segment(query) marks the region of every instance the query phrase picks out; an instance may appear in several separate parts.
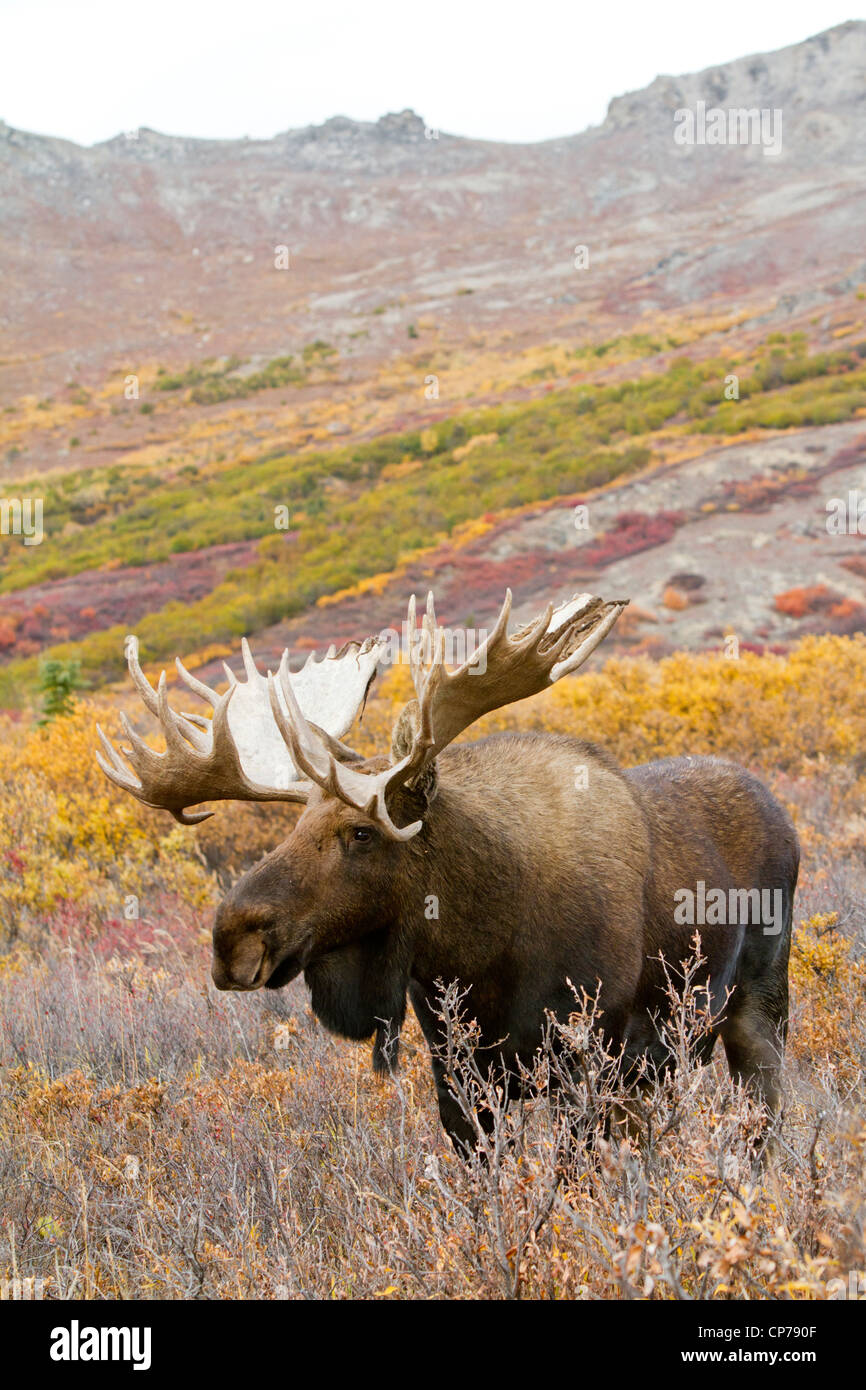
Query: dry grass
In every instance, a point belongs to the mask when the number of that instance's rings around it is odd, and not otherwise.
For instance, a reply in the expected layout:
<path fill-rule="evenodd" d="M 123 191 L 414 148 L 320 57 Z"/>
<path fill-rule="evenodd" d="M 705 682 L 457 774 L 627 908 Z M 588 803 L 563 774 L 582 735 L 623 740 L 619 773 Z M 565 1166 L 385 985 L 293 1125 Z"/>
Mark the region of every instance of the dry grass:
<path fill-rule="evenodd" d="M 558 1067 L 568 1105 L 541 1099 L 504 1109 L 495 1088 L 467 1059 L 457 997 L 442 1002 L 453 1024 L 453 1063 L 467 1115 L 492 1115 L 492 1134 L 479 1127 L 479 1155 L 469 1166 L 457 1159 L 439 1131 L 425 1051 L 413 1027 L 398 1081 L 374 1080 L 365 1050 L 328 1037 L 311 1016 L 300 984 L 273 998 L 218 996 L 205 985 L 206 961 L 200 947 L 183 954 L 168 944 L 146 963 L 58 950 L 39 963 L 11 961 L 0 985 L 4 1085 L 0 1105 L 0 1178 L 4 1215 L 2 1261 L 8 1271 L 47 1276 L 52 1297 L 160 1298 L 457 1298 L 826 1297 L 830 1279 L 864 1267 L 864 1133 L 860 1074 L 843 1074 L 828 1055 L 788 1067 L 786 1109 L 774 1160 L 760 1173 L 753 1160 L 759 1121 L 748 1098 L 732 1086 L 722 1065 L 684 1066 L 653 1086 L 632 1113 L 640 1140 L 602 1137 L 604 1115 L 617 1094 L 610 1067 L 578 1010 L 563 1032 L 568 1071 L 557 1054 L 542 1055 L 539 1070 Z M 700 996 L 686 986 L 673 1042 L 684 1062 L 703 1025 Z"/>

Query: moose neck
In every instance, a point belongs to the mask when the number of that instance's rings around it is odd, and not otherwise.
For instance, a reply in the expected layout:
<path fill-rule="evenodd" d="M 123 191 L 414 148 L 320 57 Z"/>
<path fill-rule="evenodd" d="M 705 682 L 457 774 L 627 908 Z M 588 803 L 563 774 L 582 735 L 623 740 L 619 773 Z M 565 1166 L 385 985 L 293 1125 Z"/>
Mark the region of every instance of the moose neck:
<path fill-rule="evenodd" d="M 489 789 L 442 775 L 439 792 L 428 811 L 422 832 L 406 847 L 409 858 L 404 910 L 399 921 L 400 938 L 411 941 L 411 976 L 421 984 L 432 988 L 437 980 L 470 980 L 483 970 L 490 953 L 482 924 L 498 919 L 506 923 L 513 915 L 514 899 L 526 874 L 516 833 L 514 809 L 491 796 Z"/>

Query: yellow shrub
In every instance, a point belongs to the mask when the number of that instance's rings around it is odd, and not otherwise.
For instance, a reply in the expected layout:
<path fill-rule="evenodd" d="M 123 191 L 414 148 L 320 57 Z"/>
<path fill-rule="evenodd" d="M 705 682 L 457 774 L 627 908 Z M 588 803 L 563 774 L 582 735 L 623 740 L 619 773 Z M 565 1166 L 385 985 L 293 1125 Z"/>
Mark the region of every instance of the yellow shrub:
<path fill-rule="evenodd" d="M 193 837 L 183 834 L 167 816 L 147 809 L 105 779 L 94 758 L 96 717 L 112 738 L 123 737 L 116 714 L 81 702 L 71 716 L 55 720 L 44 729 L 10 726 L 0 729 L 3 753 L 0 782 L 0 858 L 5 858 L 0 876 L 0 930 L 13 937 L 64 902 L 74 903 L 82 912 L 116 913 L 125 893 L 141 894 L 146 886 L 177 895 L 192 906 L 201 906 L 212 898 L 213 889 Z"/>
<path fill-rule="evenodd" d="M 737 661 L 715 653 L 677 653 L 656 663 L 649 659 L 613 658 L 605 666 L 566 679 L 533 700 L 486 717 L 486 728 L 536 727 L 573 733 L 604 744 L 625 766 L 658 757 L 692 754 L 713 754 L 792 773 L 807 772 L 826 762 L 849 763 L 866 747 L 866 637 L 808 637 L 786 657 L 743 652 Z"/>
<path fill-rule="evenodd" d="M 856 1073 L 859 1063 L 859 1040 L 855 1023 L 861 1018 L 866 988 L 866 971 L 863 960 L 852 957 L 853 940 L 838 932 L 838 912 L 815 914 L 795 928 L 792 941 L 789 976 L 794 999 L 796 1026 L 792 1031 L 790 1049 L 793 1056 L 811 1061 L 826 1059 L 841 1076 Z"/>

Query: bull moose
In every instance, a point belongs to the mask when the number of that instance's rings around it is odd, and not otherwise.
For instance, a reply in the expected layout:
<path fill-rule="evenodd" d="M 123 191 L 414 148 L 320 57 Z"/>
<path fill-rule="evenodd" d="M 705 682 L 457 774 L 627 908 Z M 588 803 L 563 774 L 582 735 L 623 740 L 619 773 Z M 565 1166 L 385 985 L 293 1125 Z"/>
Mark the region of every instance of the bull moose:
<path fill-rule="evenodd" d="M 449 670 L 431 596 L 419 628 L 413 598 L 409 603 L 410 665 L 416 694 L 396 719 L 390 754 L 364 759 L 342 741 L 359 712 L 382 655 L 382 638 L 350 643 L 292 674 L 285 651 L 277 673 L 261 676 L 244 641 L 245 682 L 226 668 L 229 688 L 221 695 L 176 664 L 183 683 L 212 707 L 212 717 L 179 713 L 169 705 L 164 671 L 155 690 L 140 669 L 136 639 L 127 639 L 128 668 L 144 703 L 162 726 L 167 750 L 153 751 L 122 716 L 131 771 L 101 731 L 106 776 L 149 806 L 166 809 L 186 825 L 212 814 L 185 808 L 219 800 L 290 801 L 307 805 L 290 836 L 240 879 L 218 908 L 213 935 L 213 979 L 220 990 L 278 989 L 303 972 L 315 1013 L 327 1028 L 352 1040 L 374 1036 L 373 1063 L 378 1071 L 392 1068 L 409 997 L 430 1048 L 442 1124 L 457 1146 L 472 1144 L 471 1126 L 452 1095 L 440 1052 L 437 983 L 458 981 L 477 1026 L 478 1045 L 492 1050 L 515 1083 L 519 1064 L 531 1065 L 548 1013 L 565 1018 L 574 1007 L 573 987 L 598 993 L 603 1029 L 623 1057 L 667 1063 L 657 1020 L 669 1006 L 660 956 L 676 962 L 689 955 L 694 928 L 676 908 L 684 892 L 709 883 L 718 894 L 781 904 L 776 926 L 741 919 L 702 926 L 703 979 L 718 1011 L 705 1051 L 721 1036 L 731 1074 L 751 1087 L 770 1116 L 776 1111 L 788 1005 L 787 968 L 799 852 L 791 819 L 763 785 L 744 768 L 710 757 L 678 757 L 623 770 L 607 752 L 574 736 L 539 732 L 507 733 L 455 745 L 454 740 L 482 715 L 531 696 L 579 668 L 614 625 L 625 604 L 582 594 L 509 635 L 510 590 L 494 628 L 459 669 Z"/>

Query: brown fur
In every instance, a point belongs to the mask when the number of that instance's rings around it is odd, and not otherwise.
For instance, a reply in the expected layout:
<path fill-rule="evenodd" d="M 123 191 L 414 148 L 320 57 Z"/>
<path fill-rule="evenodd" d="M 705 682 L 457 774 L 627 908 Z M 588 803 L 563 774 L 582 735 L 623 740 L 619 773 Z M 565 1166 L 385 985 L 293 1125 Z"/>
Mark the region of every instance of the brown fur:
<path fill-rule="evenodd" d="M 761 784 L 741 768 L 709 758 L 676 759 L 623 771 L 603 750 L 567 736 L 519 733 L 446 748 L 421 790 L 400 789 L 390 811 L 400 825 L 423 817 L 421 833 L 403 844 L 387 839 L 365 815 L 317 789 L 291 837 L 240 880 L 218 910 L 214 936 L 214 980 L 221 989 L 277 988 L 304 970 L 314 1010 L 328 1028 L 354 1039 L 376 1034 L 375 1065 L 392 1066 L 408 995 L 433 1052 L 440 1040 L 434 1007 L 438 982 L 460 981 L 485 1046 L 497 1044 L 502 1063 L 530 1062 L 541 1039 L 546 1009 L 565 1017 L 574 1007 L 573 985 L 593 993 L 600 980 L 604 1032 L 633 1059 L 645 1054 L 666 1063 L 651 1016 L 666 1006 L 659 952 L 674 964 L 688 956 L 695 927 L 674 922 L 675 893 L 702 880 L 712 887 L 781 889 L 786 923 L 778 936 L 764 935 L 760 925 L 700 927 L 711 990 L 718 1005 L 733 991 L 720 1028 L 732 1074 L 751 1083 L 771 1111 L 778 1105 L 778 1069 L 787 1021 L 787 965 L 799 846 L 789 818 Z M 434 1055 L 433 1063 L 443 1123 L 457 1143 L 472 1139 Z M 588 771 L 588 787 L 577 785 L 580 766 Z M 376 758 L 362 765 L 373 772 L 385 764 Z"/>

